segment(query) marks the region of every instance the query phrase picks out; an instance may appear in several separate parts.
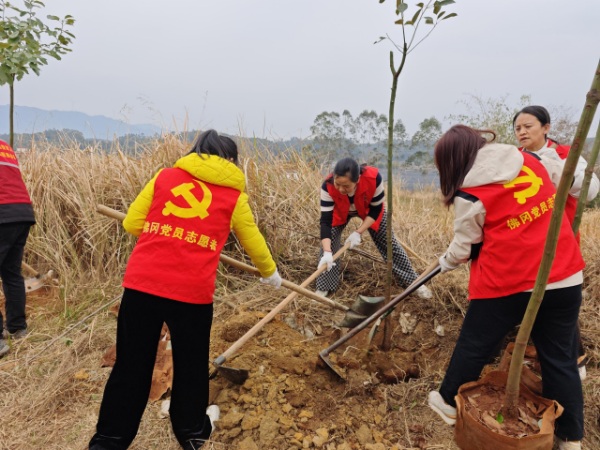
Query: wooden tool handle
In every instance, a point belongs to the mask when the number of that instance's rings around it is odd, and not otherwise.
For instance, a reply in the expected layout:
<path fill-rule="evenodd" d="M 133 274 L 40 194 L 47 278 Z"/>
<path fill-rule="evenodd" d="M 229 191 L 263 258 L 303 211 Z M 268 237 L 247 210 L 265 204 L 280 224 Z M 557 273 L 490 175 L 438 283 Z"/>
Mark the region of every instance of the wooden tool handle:
<path fill-rule="evenodd" d="M 255 325 L 243 336 L 239 339 L 225 352 L 215 360 L 215 365 L 221 365 L 234 353 L 240 348 L 261 329 L 269 322 L 295 298 L 299 294 L 296 292 L 292 292 L 276 307 L 266 316 Z M 327 265 L 325 263 L 299 286 L 301 287 L 306 287 L 327 269 Z M 333 257 L 334 261 L 340 257 L 350 246 L 350 243 L 346 243 Z"/>
<path fill-rule="evenodd" d="M 39 278 L 40 276 L 39 272 L 38 272 L 32 267 L 23 261 L 22 261 L 21 265 L 23 269 L 24 269 L 31 273 L 34 277 Z"/>
<path fill-rule="evenodd" d="M 282 286 L 299 293 L 314 300 L 345 312 L 349 310 L 349 308 L 326 297 L 317 294 L 309 290 L 295 284 L 287 280 L 282 280 Z M 254 267 L 221 254 L 220 257 L 220 261 L 231 266 L 247 272 L 259 277 L 261 277 L 260 271 Z M 122 221 L 127 216 L 123 213 L 103 205 L 97 205 L 97 211 L 106 216 L 117 219 Z"/>
<path fill-rule="evenodd" d="M 435 260 L 435 261 L 431 263 L 423 273 L 408 287 L 410 287 L 418 283 L 426 276 L 434 270 L 439 266 L 439 260 Z"/>
<path fill-rule="evenodd" d="M 97 207 L 97 211 L 102 214 L 115 219 L 122 221 L 126 218 L 126 214 L 103 205 L 98 205 Z"/>

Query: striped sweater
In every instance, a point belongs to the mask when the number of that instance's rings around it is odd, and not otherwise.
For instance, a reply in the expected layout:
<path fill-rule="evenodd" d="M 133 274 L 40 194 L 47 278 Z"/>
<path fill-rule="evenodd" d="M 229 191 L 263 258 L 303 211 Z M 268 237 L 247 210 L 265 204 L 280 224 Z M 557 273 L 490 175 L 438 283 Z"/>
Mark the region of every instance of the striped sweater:
<path fill-rule="evenodd" d="M 327 189 L 327 181 L 324 181 L 321 188 L 320 199 L 321 216 L 320 220 L 321 234 L 321 239 L 331 239 L 331 231 L 333 220 L 334 201 Z M 370 205 L 368 216 L 376 220 L 379 216 L 383 207 L 385 197 L 383 181 L 381 176 L 378 172 L 376 179 L 376 189 Z M 355 189 L 353 192 L 348 194 L 350 205 L 348 219 L 358 216 L 354 202 Z"/>

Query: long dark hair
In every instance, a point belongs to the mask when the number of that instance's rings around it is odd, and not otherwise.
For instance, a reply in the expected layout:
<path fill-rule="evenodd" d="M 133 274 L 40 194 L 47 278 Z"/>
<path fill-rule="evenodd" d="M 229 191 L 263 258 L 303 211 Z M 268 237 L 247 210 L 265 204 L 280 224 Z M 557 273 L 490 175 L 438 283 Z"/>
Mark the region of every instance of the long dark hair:
<path fill-rule="evenodd" d="M 333 185 L 334 178 L 338 176 L 345 176 L 349 178 L 353 183 L 357 183 L 361 174 L 366 170 L 366 164 L 359 165 L 359 163 L 354 159 L 350 157 L 345 157 L 337 162 L 333 170 L 332 176 L 328 177 L 327 182 Z"/>
<path fill-rule="evenodd" d="M 231 138 L 224 136 L 220 136 L 216 130 L 212 129 L 204 132 L 198 136 L 193 145 L 190 154 L 195 153 L 202 157 L 205 157 L 211 155 L 215 155 L 227 160 L 233 159 L 233 163 L 237 164 L 238 158 L 238 151 L 236 143 Z"/>
<path fill-rule="evenodd" d="M 496 134 L 490 130 L 478 130 L 462 125 L 454 125 L 446 132 L 442 136 L 435 146 L 434 156 L 436 167 L 438 168 L 440 179 L 440 188 L 444 198 L 444 204 L 448 207 L 452 204 L 454 197 L 462 185 L 467 174 L 474 164 L 478 151 L 485 145 L 495 140 Z M 488 133 L 493 135 L 492 141 L 489 141 L 481 135 L 484 133 Z"/>
<path fill-rule="evenodd" d="M 536 117 L 543 127 L 544 126 L 551 123 L 551 118 L 549 113 L 546 108 L 536 105 L 531 105 L 526 107 L 521 110 L 514 116 L 513 121 L 513 129 L 514 131 L 516 120 L 519 115 L 523 114 L 523 113 L 532 115 Z M 560 145 L 555 139 L 549 138 L 554 142 Z M 546 134 L 544 138 L 549 139 Z"/>

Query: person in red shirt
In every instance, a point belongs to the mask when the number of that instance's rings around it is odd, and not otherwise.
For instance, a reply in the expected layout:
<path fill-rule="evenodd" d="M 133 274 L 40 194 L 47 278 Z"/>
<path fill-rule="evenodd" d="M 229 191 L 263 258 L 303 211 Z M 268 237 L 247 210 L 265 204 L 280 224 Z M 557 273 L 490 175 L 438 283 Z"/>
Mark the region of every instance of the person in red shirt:
<path fill-rule="evenodd" d="M 0 140 L 0 276 L 5 297 L 6 325 L 0 312 L 0 357 L 9 352 L 10 348 L 6 340 L 9 336 L 13 339 L 18 339 L 27 335 L 27 325 L 25 312 L 26 300 L 26 294 L 24 280 L 21 274 L 21 266 L 23 259 L 24 249 L 31 227 L 36 223 L 31 200 L 21 175 L 19 163 L 13 149 L 5 142 Z"/>
<path fill-rule="evenodd" d="M 167 324 L 171 336 L 174 374 L 169 413 L 175 435 L 183 450 L 197 450 L 208 440 L 220 412 L 216 404 L 207 408 L 209 391 L 208 367 L 210 334 L 213 311 L 213 296 L 220 254 L 232 228 L 263 277 L 260 281 L 278 288 L 282 281 L 263 237 L 256 226 L 245 189 L 245 175 L 236 165 L 238 154 L 235 142 L 210 129 L 198 137 L 191 152 L 177 161 L 173 168 L 162 169 L 146 186 L 131 205 L 123 224 L 126 230 L 139 238 L 128 262 L 123 284 L 125 288 L 118 316 L 116 362 L 106 385 L 95 434 L 90 441 L 89 450 L 125 450 L 130 446 L 136 435 L 149 396 L 158 343 L 163 323 Z"/>
<path fill-rule="evenodd" d="M 527 106 L 517 113 L 512 120 L 516 138 L 522 146 L 519 150 L 524 150 L 555 159 L 566 160 L 570 149 L 570 145 L 562 145 L 547 136 L 551 131 L 551 118 L 549 113 L 543 106 Z M 580 155 L 576 169 L 576 179 L 578 183 L 573 185 L 565 209 L 565 214 L 571 224 L 573 223 L 587 164 L 586 160 Z M 587 360 L 578 324 L 577 333 L 579 345 L 578 358 L 578 366 L 581 379 L 586 380 L 586 364 Z M 591 179 L 586 201 L 591 201 L 597 196 L 600 189 L 600 182 L 594 173 Z M 579 243 L 579 232 L 577 238 Z"/>
<path fill-rule="evenodd" d="M 469 305 L 457 343 L 440 389 L 429 393 L 429 405 L 447 423 L 453 425 L 456 418 L 455 397 L 461 385 L 478 379 L 492 352 L 509 331 L 521 323 L 529 301 L 543 254 L 545 239 L 564 162 L 523 151 L 511 145 L 488 142 L 481 134 L 494 132 L 477 130 L 456 124 L 447 131 L 436 145 L 434 155 L 440 178 L 440 186 L 446 207 L 453 205 L 455 210 L 454 237 L 446 252 L 439 260 L 443 274 L 470 260 Z M 559 450 L 581 450 L 580 440 L 583 436 L 583 400 L 581 382 L 577 368 L 577 342 L 575 332 L 581 301 L 584 262 L 567 218 L 563 216 L 556 254 L 545 293 L 532 332 L 542 371 L 543 397 L 558 401 L 564 408 L 564 413 L 557 419 L 556 438 Z M 575 183 L 582 181 L 576 176 Z"/>
<path fill-rule="evenodd" d="M 322 246 L 318 267 L 326 263 L 329 268 L 316 279 L 317 294 L 326 296 L 330 293 L 337 290 L 341 274 L 340 265 L 333 262 L 333 253 L 339 251 L 342 233 L 352 217 L 358 217 L 363 221 L 357 230 L 351 233 L 345 242 L 350 242 L 352 248 L 360 244 L 363 232 L 368 231 L 383 259 L 387 261 L 387 215 L 384 207 L 385 197 L 383 181 L 378 169 L 364 165 L 360 166 L 354 158 L 346 157 L 337 162 L 333 171 L 322 184 L 320 197 L 321 215 L 320 221 Z M 416 280 L 418 276 L 401 245 L 392 234 L 393 260 L 393 272 L 401 285 L 406 287 Z M 424 285 L 416 291 L 421 298 L 432 298 L 432 292 Z"/>

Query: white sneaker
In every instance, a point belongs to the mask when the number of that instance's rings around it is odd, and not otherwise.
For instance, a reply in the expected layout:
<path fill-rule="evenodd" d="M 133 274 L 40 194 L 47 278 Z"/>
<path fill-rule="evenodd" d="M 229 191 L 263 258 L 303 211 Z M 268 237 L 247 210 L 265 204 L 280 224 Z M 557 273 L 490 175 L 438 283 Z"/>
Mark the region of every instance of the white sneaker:
<path fill-rule="evenodd" d="M 328 296 L 329 291 L 325 290 L 318 290 L 315 292 L 318 296 L 319 295 L 326 297 Z"/>
<path fill-rule="evenodd" d="M 577 359 L 579 375 L 582 382 L 586 379 L 587 375 L 586 365 L 587 361 L 587 357 L 588 356 L 584 355 L 580 357 Z"/>
<path fill-rule="evenodd" d="M 445 402 L 439 392 L 435 391 L 430 391 L 428 399 L 428 403 L 431 409 L 432 409 L 449 425 L 453 426 L 456 422 L 456 408 L 453 407 Z"/>
<path fill-rule="evenodd" d="M 423 285 L 417 289 L 416 292 L 419 297 L 425 299 L 430 299 L 434 296 L 430 290 L 427 286 Z"/>
<path fill-rule="evenodd" d="M 211 405 L 207 408 L 206 413 L 209 418 L 211 423 L 212 431 L 214 431 L 215 427 L 214 422 L 218 421 L 220 416 L 220 408 L 216 405 Z"/>
<path fill-rule="evenodd" d="M 584 365 L 578 368 L 579 374 L 581 381 L 583 381 L 586 379 L 587 375 L 586 366 Z"/>
<path fill-rule="evenodd" d="M 556 436 L 554 436 L 554 443 L 556 447 L 554 447 L 558 450 L 580 450 L 582 449 L 580 441 L 566 441 Z"/>

